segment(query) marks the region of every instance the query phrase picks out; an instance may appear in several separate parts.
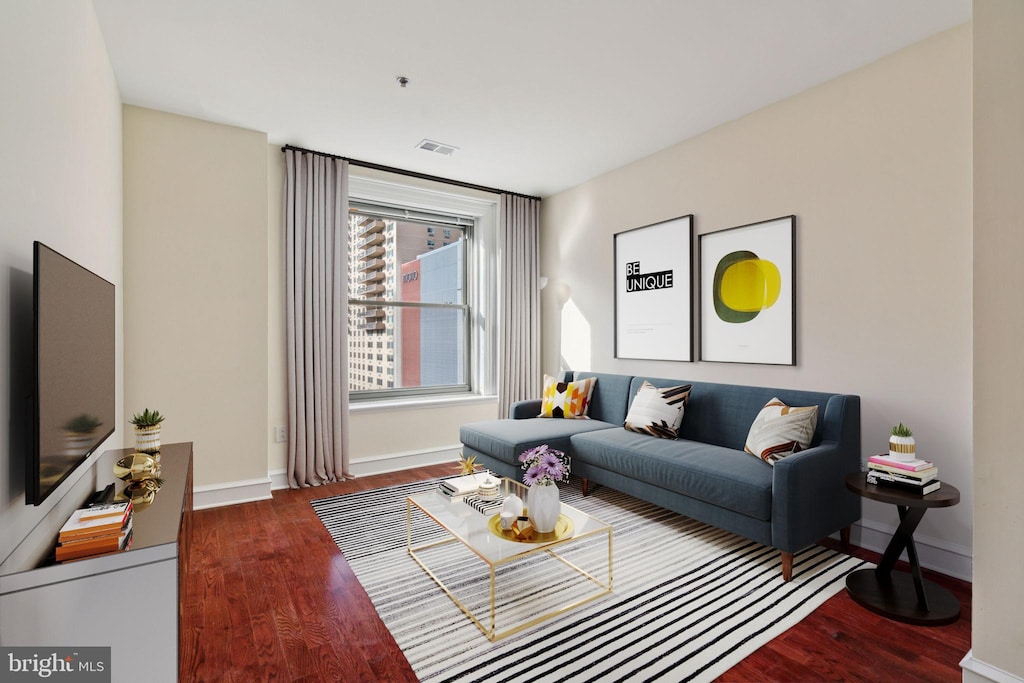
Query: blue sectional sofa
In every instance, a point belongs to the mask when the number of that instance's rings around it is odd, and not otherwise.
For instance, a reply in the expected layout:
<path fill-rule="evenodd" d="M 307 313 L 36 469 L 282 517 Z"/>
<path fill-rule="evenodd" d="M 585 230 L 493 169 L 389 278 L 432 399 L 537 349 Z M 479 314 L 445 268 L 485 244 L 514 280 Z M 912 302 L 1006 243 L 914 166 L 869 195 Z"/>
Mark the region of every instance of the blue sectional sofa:
<path fill-rule="evenodd" d="M 584 494 L 592 481 L 781 550 L 782 574 L 787 582 L 792 576 L 793 553 L 838 530 L 847 542 L 850 525 L 860 518 L 860 498 L 846 489 L 843 477 L 860 469 L 860 405 L 859 396 L 806 391 L 608 374 L 578 372 L 576 378 L 597 377 L 587 419 L 540 418 L 540 399 L 513 404 L 509 418 L 462 425 L 460 432 L 464 455 L 475 455 L 479 463 L 501 475 L 519 479 L 522 473 L 517 458 L 521 452 L 543 443 L 570 454 L 572 473 L 583 479 Z M 771 464 L 743 451 L 750 425 L 767 402 L 776 397 L 790 406 L 818 406 L 817 424 L 810 447 Z M 678 440 L 669 440 L 625 430 L 623 425 L 633 398 L 644 380 L 658 387 L 692 384 Z"/>

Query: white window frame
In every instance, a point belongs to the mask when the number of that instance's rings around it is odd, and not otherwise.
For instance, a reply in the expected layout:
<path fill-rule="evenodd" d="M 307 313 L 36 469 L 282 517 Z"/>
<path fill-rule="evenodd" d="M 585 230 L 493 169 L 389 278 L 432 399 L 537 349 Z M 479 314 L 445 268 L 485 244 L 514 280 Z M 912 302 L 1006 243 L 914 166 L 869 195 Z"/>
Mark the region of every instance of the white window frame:
<path fill-rule="evenodd" d="M 493 274 L 497 272 L 497 254 L 499 197 L 491 194 L 489 198 L 459 193 L 457 186 L 445 191 L 360 175 L 357 169 L 350 169 L 349 192 L 350 201 L 383 204 L 397 207 L 470 218 L 474 220 L 473 233 L 466 255 L 466 270 L 467 302 L 470 307 L 469 317 L 470 337 L 468 379 L 470 397 L 490 397 L 496 394 L 497 318 L 498 283 Z M 353 409 L 388 404 L 402 404 L 447 401 L 465 401 L 467 393 L 419 392 L 406 397 L 384 396 L 379 398 L 365 397 L 350 404 Z"/>

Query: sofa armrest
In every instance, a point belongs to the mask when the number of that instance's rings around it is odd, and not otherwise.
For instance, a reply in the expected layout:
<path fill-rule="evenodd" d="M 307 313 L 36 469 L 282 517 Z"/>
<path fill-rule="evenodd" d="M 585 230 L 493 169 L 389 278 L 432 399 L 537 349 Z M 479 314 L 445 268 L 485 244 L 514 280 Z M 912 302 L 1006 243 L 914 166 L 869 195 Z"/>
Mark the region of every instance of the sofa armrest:
<path fill-rule="evenodd" d="M 542 399 L 531 399 L 514 402 L 510 407 L 509 414 L 509 419 L 521 419 L 537 417 L 541 413 Z"/>
<path fill-rule="evenodd" d="M 783 551 L 795 552 L 861 519 L 861 498 L 845 487 L 845 475 L 860 470 L 859 453 L 851 448 L 842 448 L 839 443 L 830 441 L 777 461 L 773 468 L 772 517 L 773 546 Z"/>

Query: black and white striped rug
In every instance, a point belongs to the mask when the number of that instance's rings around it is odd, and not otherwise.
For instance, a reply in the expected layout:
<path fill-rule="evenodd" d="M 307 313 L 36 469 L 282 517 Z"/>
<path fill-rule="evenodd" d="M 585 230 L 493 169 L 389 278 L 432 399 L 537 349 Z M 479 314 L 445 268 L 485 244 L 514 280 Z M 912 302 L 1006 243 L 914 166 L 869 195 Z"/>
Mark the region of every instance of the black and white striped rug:
<path fill-rule="evenodd" d="M 491 644 L 406 552 L 406 496 L 437 488 L 435 480 L 312 501 L 313 507 L 342 552 L 421 681 L 478 681 L 518 683 L 528 681 L 709 681 L 792 626 L 845 586 L 845 574 L 870 564 L 816 545 L 796 555 L 792 582 L 782 582 L 779 552 L 603 487 L 583 498 L 576 478 L 562 490 L 562 500 L 613 526 L 614 592 L 556 618 Z M 499 567 L 498 614 L 527 619 L 531 609 L 586 587 L 569 581 L 563 566 L 541 553 L 521 563 Z M 475 612 L 486 611 L 489 599 L 487 566 L 458 543 L 440 546 L 423 559 Z M 594 567 L 599 578 L 607 575 L 607 546 L 603 535 L 565 551 L 579 567 Z M 414 516 L 413 544 L 444 536 L 433 522 Z"/>

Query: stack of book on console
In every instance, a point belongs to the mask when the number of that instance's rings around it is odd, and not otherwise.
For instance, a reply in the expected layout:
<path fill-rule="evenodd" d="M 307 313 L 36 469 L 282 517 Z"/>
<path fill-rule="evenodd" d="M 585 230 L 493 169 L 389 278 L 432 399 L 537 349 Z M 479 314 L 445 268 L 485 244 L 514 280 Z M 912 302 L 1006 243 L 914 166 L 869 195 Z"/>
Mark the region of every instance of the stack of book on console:
<path fill-rule="evenodd" d="M 126 501 L 76 510 L 59 531 L 56 559 L 59 563 L 124 551 L 130 547 L 132 532 L 132 501 Z"/>
<path fill-rule="evenodd" d="M 941 484 L 938 478 L 938 468 L 931 462 L 919 459 L 908 461 L 900 461 L 892 458 L 887 454 L 879 454 L 869 458 L 867 477 L 867 482 L 878 486 L 903 490 L 924 495 L 939 489 Z"/>

